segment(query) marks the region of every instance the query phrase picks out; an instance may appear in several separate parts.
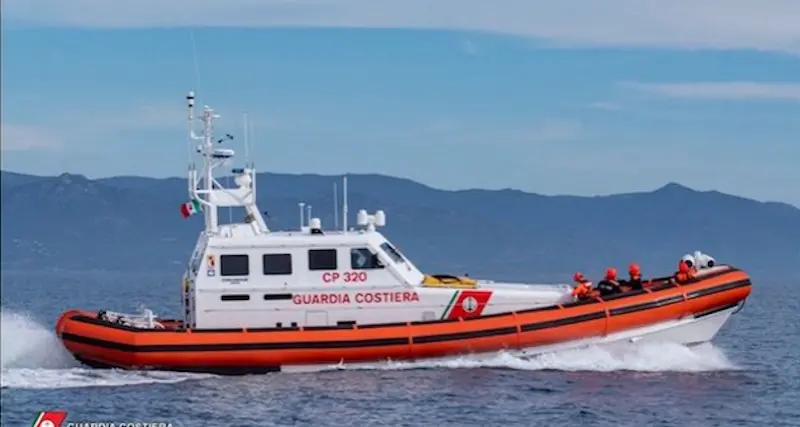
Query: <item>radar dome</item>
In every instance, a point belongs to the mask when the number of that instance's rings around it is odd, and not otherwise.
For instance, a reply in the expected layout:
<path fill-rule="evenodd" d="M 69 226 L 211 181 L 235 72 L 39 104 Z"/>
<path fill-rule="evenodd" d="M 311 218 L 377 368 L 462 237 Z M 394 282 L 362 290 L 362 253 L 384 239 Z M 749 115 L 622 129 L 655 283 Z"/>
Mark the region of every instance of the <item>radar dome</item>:
<path fill-rule="evenodd" d="M 243 173 L 238 175 L 237 175 L 235 179 L 236 184 L 240 187 L 245 188 L 249 187 L 252 182 L 252 180 L 251 176 L 247 173 Z"/>
<path fill-rule="evenodd" d="M 369 221 L 367 211 L 362 209 L 358 211 L 357 216 L 357 224 L 361 226 L 366 226 Z"/>
<path fill-rule="evenodd" d="M 386 222 L 386 216 L 384 211 L 382 210 L 378 210 L 375 214 L 375 225 L 381 227 L 385 226 Z"/>

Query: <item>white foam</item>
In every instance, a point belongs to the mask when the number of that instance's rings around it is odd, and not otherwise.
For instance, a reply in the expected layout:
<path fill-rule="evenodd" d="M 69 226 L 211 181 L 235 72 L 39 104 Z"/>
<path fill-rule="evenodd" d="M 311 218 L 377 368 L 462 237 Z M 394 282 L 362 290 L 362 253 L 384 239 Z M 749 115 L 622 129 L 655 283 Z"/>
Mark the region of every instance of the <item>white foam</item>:
<path fill-rule="evenodd" d="M 0 366 L 3 370 L 10 369 L 40 368 L 47 369 L 76 367 L 80 366 L 63 347 L 53 332 L 35 321 L 30 316 L 25 314 L 12 312 L 3 309 L 0 313 L 2 317 L 2 323 L 0 327 L 0 350 L 2 359 Z"/>
<path fill-rule="evenodd" d="M 83 367 L 65 349 L 52 330 L 35 321 L 31 316 L 2 309 L 1 314 L 1 359 L 0 386 L 4 388 L 48 389 L 61 388 L 111 386 L 158 383 L 173 383 L 193 379 L 212 377 L 212 375 L 186 374 L 169 372 L 147 371 L 98 370 Z"/>
<path fill-rule="evenodd" d="M 138 371 L 102 370 L 86 368 L 52 369 L 3 369 L 2 378 L 2 387 L 20 389 L 53 389 L 87 387 L 106 387 L 161 383 L 175 383 L 193 379 L 212 377 L 214 375 L 187 374 L 155 371 Z"/>
<path fill-rule="evenodd" d="M 604 347 L 592 346 L 583 348 L 523 357 L 506 352 L 445 358 L 427 361 L 407 362 L 394 361 L 372 364 L 342 364 L 323 367 L 318 370 L 390 370 L 447 368 L 454 369 L 477 368 L 499 368 L 525 370 L 591 371 L 600 372 L 625 371 L 654 372 L 707 372 L 739 369 L 721 351 L 709 343 L 690 348 L 676 343 L 651 343 L 628 344 L 624 346 Z"/>

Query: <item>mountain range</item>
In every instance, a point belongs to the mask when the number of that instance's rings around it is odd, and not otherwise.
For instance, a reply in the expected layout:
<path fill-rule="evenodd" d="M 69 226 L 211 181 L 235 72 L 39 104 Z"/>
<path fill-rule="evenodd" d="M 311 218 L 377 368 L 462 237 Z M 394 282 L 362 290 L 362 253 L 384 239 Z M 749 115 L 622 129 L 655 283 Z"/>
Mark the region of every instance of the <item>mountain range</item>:
<path fill-rule="evenodd" d="M 800 208 L 777 202 L 761 202 L 713 191 L 697 191 L 675 183 L 647 192 L 590 197 L 537 195 L 516 190 L 481 190 L 443 191 L 406 179 L 374 175 L 349 175 L 349 222 L 353 226 L 358 209 L 385 210 L 388 224 L 381 230 L 426 273 L 469 274 L 474 277 L 516 280 L 569 282 L 575 270 L 597 278 L 608 265 L 623 271 L 630 262 L 638 262 L 646 274 L 662 275 L 672 273 L 681 255 L 697 249 L 750 272 L 754 278 L 800 280 Z M 186 179 L 124 176 L 96 179 L 74 174 L 47 177 L 2 171 L 1 259 L 3 271 L 172 271 L 179 278 L 203 224 L 201 215 L 182 220 L 178 207 L 188 199 Z M 299 227 L 299 201 L 312 205 L 312 215 L 322 219 L 323 228 L 334 228 L 333 183 L 338 183 L 341 191 L 341 177 L 260 173 L 257 179 L 259 203 L 272 230 Z M 219 213 L 221 222 L 240 222 L 244 214 L 236 209 Z"/>

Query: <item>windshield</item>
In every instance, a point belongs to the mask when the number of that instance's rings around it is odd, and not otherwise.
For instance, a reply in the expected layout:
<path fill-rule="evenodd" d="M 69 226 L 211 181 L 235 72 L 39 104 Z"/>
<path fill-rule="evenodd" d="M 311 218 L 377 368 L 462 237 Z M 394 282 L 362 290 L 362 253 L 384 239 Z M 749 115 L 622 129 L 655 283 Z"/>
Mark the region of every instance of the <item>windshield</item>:
<path fill-rule="evenodd" d="M 393 260 L 393 261 L 397 263 L 401 263 L 405 262 L 404 257 L 392 246 L 387 242 L 383 242 L 380 246 Z"/>

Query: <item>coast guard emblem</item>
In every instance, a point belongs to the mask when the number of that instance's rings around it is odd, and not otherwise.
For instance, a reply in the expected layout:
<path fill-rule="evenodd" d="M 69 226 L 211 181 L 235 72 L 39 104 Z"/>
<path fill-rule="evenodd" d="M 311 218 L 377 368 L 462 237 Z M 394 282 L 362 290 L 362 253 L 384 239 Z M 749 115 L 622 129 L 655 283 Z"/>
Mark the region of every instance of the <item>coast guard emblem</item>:
<path fill-rule="evenodd" d="M 468 313 L 472 313 L 476 310 L 478 306 L 478 302 L 476 298 L 472 296 L 467 296 L 462 302 L 462 308 Z"/>

